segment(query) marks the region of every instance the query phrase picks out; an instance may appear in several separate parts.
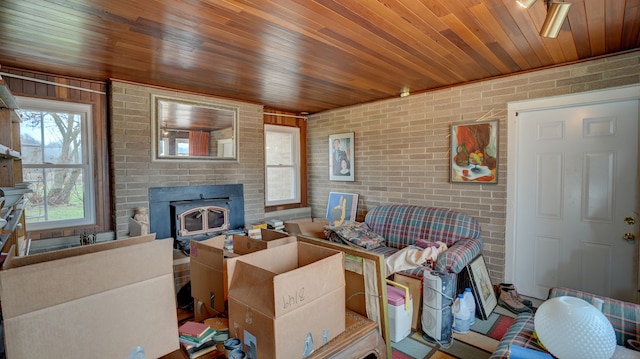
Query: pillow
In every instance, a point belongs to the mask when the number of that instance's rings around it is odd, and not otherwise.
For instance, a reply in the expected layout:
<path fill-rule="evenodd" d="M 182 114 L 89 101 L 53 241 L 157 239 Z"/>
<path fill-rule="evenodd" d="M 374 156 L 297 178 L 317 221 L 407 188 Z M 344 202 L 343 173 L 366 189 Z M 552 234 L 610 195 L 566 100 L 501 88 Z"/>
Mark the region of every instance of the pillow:
<path fill-rule="evenodd" d="M 345 244 L 358 246 L 367 249 L 375 249 L 385 244 L 385 239 L 378 234 L 372 231 L 366 223 L 352 222 L 341 226 L 328 228 L 328 231 L 335 233 Z"/>
<path fill-rule="evenodd" d="M 436 242 L 430 241 L 426 239 L 417 239 L 416 241 L 415 239 L 414 245 L 422 249 L 425 249 L 430 247 L 434 247 L 439 248 L 440 246 L 443 242 Z"/>

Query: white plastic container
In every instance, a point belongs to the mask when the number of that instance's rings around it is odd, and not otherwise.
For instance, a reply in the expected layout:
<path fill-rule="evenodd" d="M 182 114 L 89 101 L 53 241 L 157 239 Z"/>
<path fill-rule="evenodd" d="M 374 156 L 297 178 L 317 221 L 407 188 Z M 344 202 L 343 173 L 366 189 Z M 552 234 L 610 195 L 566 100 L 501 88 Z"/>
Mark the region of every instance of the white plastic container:
<path fill-rule="evenodd" d="M 452 305 L 454 321 L 453 326 L 453 331 L 460 334 L 465 334 L 469 332 L 470 324 L 470 313 L 468 308 L 466 305 L 463 294 L 459 294 Z"/>
<path fill-rule="evenodd" d="M 470 288 L 466 287 L 463 296 L 466 304 L 468 308 L 470 313 L 470 317 L 469 322 L 470 326 L 474 324 L 475 322 L 476 315 L 476 311 L 475 300 Z"/>
<path fill-rule="evenodd" d="M 388 309 L 390 332 L 390 339 L 394 342 L 399 342 L 410 334 L 411 330 L 411 323 L 413 312 L 413 305 L 412 298 L 407 289 L 402 289 L 391 285 L 387 285 Z"/>

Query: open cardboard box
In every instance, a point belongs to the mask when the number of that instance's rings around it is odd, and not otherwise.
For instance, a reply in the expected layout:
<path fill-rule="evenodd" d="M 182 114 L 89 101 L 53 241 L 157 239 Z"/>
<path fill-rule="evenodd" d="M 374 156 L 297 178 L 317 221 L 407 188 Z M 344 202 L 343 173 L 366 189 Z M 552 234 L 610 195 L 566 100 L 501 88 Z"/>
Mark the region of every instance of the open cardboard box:
<path fill-rule="evenodd" d="M 229 291 L 229 319 L 230 335 L 241 339 L 247 352 L 254 358 L 296 358 L 303 357 L 341 333 L 345 330 L 345 284 L 343 258 L 343 252 L 307 243 L 297 242 L 282 245 L 234 258 L 228 259 L 227 266 L 231 281 Z"/>
<path fill-rule="evenodd" d="M 252 238 L 248 236 L 236 235 L 233 236 L 233 252 L 240 255 L 251 253 L 268 248 L 269 248 L 296 241 L 296 237 L 292 237 L 288 234 L 273 230 L 265 229 L 261 229 L 261 239 Z"/>
<path fill-rule="evenodd" d="M 304 218 L 306 219 L 287 220 L 284 224 L 286 232 L 290 235 L 302 235 L 309 236 L 315 238 L 319 238 L 326 239 L 326 236 L 324 232 L 324 226 L 328 224 L 328 221 L 325 219 L 321 219 L 317 218 L 312 220 L 311 218 Z"/>
<path fill-rule="evenodd" d="M 15 359 L 50 358 L 80 359 L 91 358 L 126 358 L 137 352 L 143 351 L 147 358 L 157 358 L 179 349 L 176 304 L 173 275 L 173 239 L 155 240 L 155 234 L 147 235 L 21 257 L 8 256 L 0 273 L 0 297 L 4 322 L 5 350 L 7 358 Z"/>
<path fill-rule="evenodd" d="M 296 237 L 289 237 L 283 233 L 267 230 L 262 230 L 263 239 L 260 240 L 240 235 L 233 235 L 234 247 L 234 252 L 224 251 L 225 236 L 223 235 L 200 241 L 191 241 L 190 261 L 191 293 L 196 303 L 194 316 L 199 320 L 226 311 L 225 303 L 228 295 L 228 279 L 226 265 L 227 258 L 231 258 L 287 243 L 296 242 Z M 202 302 L 204 307 L 196 302 Z"/>

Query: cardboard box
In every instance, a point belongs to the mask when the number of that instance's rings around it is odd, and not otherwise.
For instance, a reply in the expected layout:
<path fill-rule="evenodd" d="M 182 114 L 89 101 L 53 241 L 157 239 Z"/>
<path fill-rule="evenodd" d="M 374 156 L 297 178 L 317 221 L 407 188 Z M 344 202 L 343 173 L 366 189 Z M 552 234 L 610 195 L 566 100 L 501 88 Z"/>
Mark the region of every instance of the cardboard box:
<path fill-rule="evenodd" d="M 231 279 L 229 294 L 229 316 L 230 336 L 240 338 L 246 351 L 254 358 L 304 358 L 305 348 L 317 348 L 338 335 L 345 330 L 345 286 L 343 256 L 343 252 L 307 243 L 297 242 L 282 245 L 228 260 L 228 272 Z"/>
<path fill-rule="evenodd" d="M 223 250 L 224 246 L 225 236 L 224 235 L 201 241 L 192 240 L 190 243 L 190 265 L 191 287 L 191 294 L 194 299 L 203 303 L 220 313 L 225 311 L 225 303 L 227 295 L 227 291 L 226 258 L 237 256 L 237 254 Z"/>
<path fill-rule="evenodd" d="M 296 241 L 296 237 L 289 237 L 285 234 L 279 233 L 273 231 L 263 230 L 263 240 L 257 240 L 247 236 L 233 235 L 234 247 L 234 252 L 223 251 L 225 235 L 201 241 L 191 241 L 190 264 L 191 286 L 191 293 L 193 298 L 220 313 L 226 310 L 225 304 L 228 294 L 228 279 L 225 259 Z"/>
<path fill-rule="evenodd" d="M 7 357 L 13 359 L 46 357 L 76 359 L 93 358 L 126 358 L 143 348 L 147 358 L 157 358 L 179 349 L 175 292 L 174 288 L 172 239 L 156 240 L 154 234 L 145 236 L 124 239 L 21 257 L 7 257 L 0 272 L 0 297 L 4 322 L 4 332 Z"/>
<path fill-rule="evenodd" d="M 290 235 L 302 235 L 309 236 L 315 238 L 321 238 L 326 239 L 326 236 L 324 232 L 324 226 L 329 223 L 324 219 L 315 219 L 307 218 L 305 219 L 289 220 L 284 223 L 285 231 Z"/>
<path fill-rule="evenodd" d="M 247 236 L 235 235 L 233 237 L 233 252 L 240 255 L 256 252 L 256 251 L 274 247 L 280 245 L 297 241 L 297 239 L 285 233 L 266 229 L 261 229 L 261 239 L 258 239 Z"/>
<path fill-rule="evenodd" d="M 198 322 L 202 322 L 206 319 L 214 317 L 221 313 L 219 311 L 200 301 L 194 298 L 194 320 Z"/>

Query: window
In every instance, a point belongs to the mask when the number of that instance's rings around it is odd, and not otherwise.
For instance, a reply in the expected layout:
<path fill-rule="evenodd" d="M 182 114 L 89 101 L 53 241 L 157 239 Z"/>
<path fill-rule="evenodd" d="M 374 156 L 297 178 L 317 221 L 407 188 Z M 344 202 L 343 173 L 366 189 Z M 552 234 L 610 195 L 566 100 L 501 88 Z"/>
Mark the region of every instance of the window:
<path fill-rule="evenodd" d="M 164 156 L 168 155 L 169 153 L 169 139 L 167 138 L 162 138 L 159 142 L 159 155 Z"/>
<path fill-rule="evenodd" d="M 266 179 L 265 183 L 266 203 L 267 206 L 296 203 L 300 203 L 300 161 L 299 156 L 300 150 L 300 129 L 296 127 L 281 126 L 273 125 L 265 125 L 265 135 Z"/>
<path fill-rule="evenodd" d="M 19 98 L 21 123 L 20 132 L 23 174 L 23 180 L 32 184 L 33 193 L 28 195 L 28 202 L 25 208 L 26 220 L 30 229 L 38 230 L 91 224 L 95 223 L 95 214 L 92 167 L 93 163 L 91 136 L 91 114 L 92 109 L 90 105 L 31 98 Z"/>
<path fill-rule="evenodd" d="M 189 156 L 189 139 L 177 138 L 175 140 L 176 151 L 176 155 L 179 156 Z"/>

